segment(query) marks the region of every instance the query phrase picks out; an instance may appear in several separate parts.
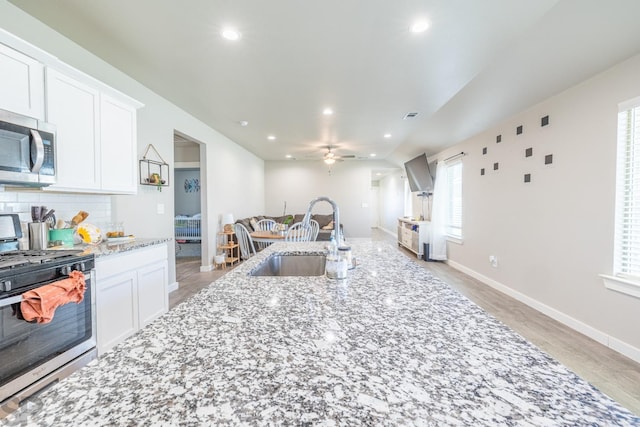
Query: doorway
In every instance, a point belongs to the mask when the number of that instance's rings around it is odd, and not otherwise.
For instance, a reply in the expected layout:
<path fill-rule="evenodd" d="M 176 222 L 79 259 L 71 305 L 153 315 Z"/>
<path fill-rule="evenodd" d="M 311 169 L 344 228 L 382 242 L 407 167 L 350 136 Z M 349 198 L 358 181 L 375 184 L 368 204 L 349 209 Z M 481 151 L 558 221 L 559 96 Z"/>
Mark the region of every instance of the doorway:
<path fill-rule="evenodd" d="M 204 179 L 201 164 L 201 144 L 178 131 L 174 131 L 174 219 L 174 234 L 176 261 L 176 277 L 178 277 L 181 264 L 191 264 L 201 261 L 203 250 L 202 243 L 206 244 L 206 239 L 202 240 L 204 220 L 203 208 L 205 201 L 202 183 Z"/>

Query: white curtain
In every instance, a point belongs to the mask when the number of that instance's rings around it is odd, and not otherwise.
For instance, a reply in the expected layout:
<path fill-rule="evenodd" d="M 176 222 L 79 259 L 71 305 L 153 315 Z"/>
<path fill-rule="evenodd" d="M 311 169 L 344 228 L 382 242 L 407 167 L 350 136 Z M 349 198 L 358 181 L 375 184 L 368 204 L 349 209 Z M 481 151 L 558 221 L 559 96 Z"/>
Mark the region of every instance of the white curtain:
<path fill-rule="evenodd" d="M 447 175 L 446 166 L 443 162 L 439 162 L 436 171 L 436 176 L 433 197 L 430 234 L 429 258 L 435 260 L 447 260 L 446 243 L 446 238 L 445 229 L 447 212 L 446 214 L 448 196 Z"/>

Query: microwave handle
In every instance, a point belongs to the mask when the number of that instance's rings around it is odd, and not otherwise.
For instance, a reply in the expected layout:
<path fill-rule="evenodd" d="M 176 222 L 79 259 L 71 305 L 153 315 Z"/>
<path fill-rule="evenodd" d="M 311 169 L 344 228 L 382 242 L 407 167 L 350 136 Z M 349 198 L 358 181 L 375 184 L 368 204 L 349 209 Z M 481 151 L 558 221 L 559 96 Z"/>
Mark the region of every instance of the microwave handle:
<path fill-rule="evenodd" d="M 31 171 L 33 173 L 39 173 L 44 161 L 44 145 L 41 136 L 37 130 L 31 129 L 31 134 L 36 150 L 36 158 L 33 167 Z"/>

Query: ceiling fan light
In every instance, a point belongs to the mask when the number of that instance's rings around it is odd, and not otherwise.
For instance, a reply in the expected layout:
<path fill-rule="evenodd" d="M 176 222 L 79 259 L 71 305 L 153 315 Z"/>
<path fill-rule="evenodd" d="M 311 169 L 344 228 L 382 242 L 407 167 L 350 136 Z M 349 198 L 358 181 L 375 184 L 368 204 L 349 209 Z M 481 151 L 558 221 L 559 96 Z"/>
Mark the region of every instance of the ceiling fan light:
<path fill-rule="evenodd" d="M 225 27 L 221 32 L 222 37 L 226 39 L 226 40 L 235 41 L 240 39 L 241 35 L 239 31 L 232 27 Z"/>
<path fill-rule="evenodd" d="M 425 31 L 430 27 L 429 22 L 423 19 L 414 22 L 410 27 L 410 31 L 413 33 L 421 33 Z"/>
<path fill-rule="evenodd" d="M 335 159 L 331 157 L 328 157 L 324 159 L 324 162 L 329 165 L 331 165 L 335 163 Z"/>

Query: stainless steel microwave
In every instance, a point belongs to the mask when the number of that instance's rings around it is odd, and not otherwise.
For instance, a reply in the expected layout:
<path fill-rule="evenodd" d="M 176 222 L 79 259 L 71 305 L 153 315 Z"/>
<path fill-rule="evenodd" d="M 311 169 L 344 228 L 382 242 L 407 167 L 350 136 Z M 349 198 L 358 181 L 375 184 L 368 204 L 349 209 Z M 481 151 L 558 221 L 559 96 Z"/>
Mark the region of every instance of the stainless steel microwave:
<path fill-rule="evenodd" d="M 40 187 L 56 183 L 56 168 L 55 127 L 45 122 L 29 117 L 3 110 L 0 110 L 0 184 L 4 184 Z"/>

